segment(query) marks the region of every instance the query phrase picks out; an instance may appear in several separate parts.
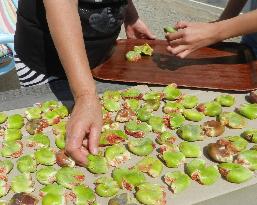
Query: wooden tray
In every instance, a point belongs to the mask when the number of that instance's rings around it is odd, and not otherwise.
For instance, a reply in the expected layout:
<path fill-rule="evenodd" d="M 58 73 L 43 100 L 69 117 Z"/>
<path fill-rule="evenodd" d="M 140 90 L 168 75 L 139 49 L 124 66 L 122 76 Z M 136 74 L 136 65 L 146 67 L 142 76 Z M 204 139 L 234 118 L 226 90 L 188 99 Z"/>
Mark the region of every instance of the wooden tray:
<path fill-rule="evenodd" d="M 167 42 L 163 40 L 147 41 L 149 40 L 118 40 L 117 43 L 116 48 L 111 58 L 101 65 L 92 70 L 93 76 L 98 79 L 123 82 L 131 82 L 151 84 L 166 85 L 171 83 L 175 83 L 179 86 L 184 87 L 214 89 L 243 91 L 249 91 L 257 88 L 257 62 L 252 53 L 246 46 L 236 43 L 220 43 L 214 46 L 201 49 L 193 53 L 185 59 L 180 59 L 169 54 L 166 50 Z M 150 57 L 143 57 L 143 59 L 137 62 L 133 63 L 126 61 L 124 57 L 127 51 L 132 50 L 135 45 L 140 45 L 144 43 L 149 43 L 154 49 L 154 54 Z"/>

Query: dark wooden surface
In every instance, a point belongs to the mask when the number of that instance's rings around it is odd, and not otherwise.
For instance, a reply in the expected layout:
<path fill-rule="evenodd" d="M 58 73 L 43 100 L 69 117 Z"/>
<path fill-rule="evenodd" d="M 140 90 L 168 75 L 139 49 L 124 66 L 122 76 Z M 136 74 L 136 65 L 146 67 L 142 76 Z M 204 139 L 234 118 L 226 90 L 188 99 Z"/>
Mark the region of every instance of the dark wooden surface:
<path fill-rule="evenodd" d="M 234 43 L 221 43 L 211 47 L 203 48 L 193 53 L 185 59 L 180 59 L 169 54 L 166 50 L 167 42 L 163 40 L 150 41 L 144 40 L 119 40 L 112 57 L 103 64 L 92 71 L 95 78 L 106 80 L 124 82 L 131 82 L 164 85 L 172 83 L 176 83 L 178 86 L 192 88 L 201 88 L 227 90 L 244 91 L 252 90 L 257 88 L 257 62 L 248 48 L 240 44 Z M 143 57 L 143 59 L 137 62 L 132 63 L 125 60 L 125 55 L 127 51 L 132 50 L 135 45 L 140 45 L 146 42 L 149 43 L 154 49 L 154 54 L 150 57 Z"/>

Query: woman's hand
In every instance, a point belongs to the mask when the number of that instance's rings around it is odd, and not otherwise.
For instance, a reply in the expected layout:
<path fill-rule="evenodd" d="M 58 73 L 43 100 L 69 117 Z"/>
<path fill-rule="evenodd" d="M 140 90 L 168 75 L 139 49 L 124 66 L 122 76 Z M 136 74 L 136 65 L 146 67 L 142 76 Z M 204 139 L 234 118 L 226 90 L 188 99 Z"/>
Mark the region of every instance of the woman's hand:
<path fill-rule="evenodd" d="M 166 37 L 169 44 L 167 48 L 168 51 L 173 54 L 181 58 L 185 58 L 187 55 L 196 50 L 203 47 L 216 43 L 221 40 L 220 35 L 220 30 L 217 23 L 195 23 L 183 22 L 179 22 L 175 27 L 178 31 L 176 32 L 167 34 Z"/>
<path fill-rule="evenodd" d="M 98 150 L 98 146 L 99 138 L 102 127 L 102 119 L 101 106 L 97 95 L 86 95 L 77 98 L 76 102 L 69 121 L 67 127 L 66 150 L 67 154 L 71 156 L 78 164 L 84 166 L 86 163 L 86 158 L 89 152 L 93 154 L 97 154 Z"/>
<path fill-rule="evenodd" d="M 139 19 L 137 19 L 134 23 L 130 24 L 127 24 L 125 21 L 125 27 L 126 35 L 128 39 L 147 39 L 154 40 L 156 38 L 150 30 L 145 24 L 144 22 Z"/>

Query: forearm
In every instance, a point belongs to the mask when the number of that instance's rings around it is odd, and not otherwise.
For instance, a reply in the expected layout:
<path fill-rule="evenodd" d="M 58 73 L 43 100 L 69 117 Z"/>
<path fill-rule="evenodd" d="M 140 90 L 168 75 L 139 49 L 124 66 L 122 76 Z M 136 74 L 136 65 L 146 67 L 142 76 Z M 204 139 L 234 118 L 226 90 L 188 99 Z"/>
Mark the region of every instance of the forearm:
<path fill-rule="evenodd" d="M 78 4 L 77 0 L 44 0 L 44 4 L 46 12 L 46 16 L 50 32 L 52 37 L 60 59 L 66 74 L 72 91 L 74 96 L 75 100 L 82 96 L 89 94 L 95 94 L 96 90 L 95 85 L 90 69 L 85 48 L 80 20 L 78 12 Z"/>
<path fill-rule="evenodd" d="M 232 18 L 240 14 L 241 11 L 245 5 L 247 1 L 248 0 L 229 0 L 229 1 L 225 9 L 221 15 L 219 19 L 219 20 L 223 20 L 227 19 Z"/>
<path fill-rule="evenodd" d="M 139 17 L 138 13 L 134 5 L 132 0 L 128 0 L 128 5 L 125 18 L 125 24 L 132 24 L 136 22 Z"/>
<path fill-rule="evenodd" d="M 248 34 L 257 32 L 257 10 L 254 10 L 254 11 L 246 13 L 236 17 L 218 22 L 215 23 L 218 29 L 219 36 L 220 40 L 228 39 L 234 37 Z"/>

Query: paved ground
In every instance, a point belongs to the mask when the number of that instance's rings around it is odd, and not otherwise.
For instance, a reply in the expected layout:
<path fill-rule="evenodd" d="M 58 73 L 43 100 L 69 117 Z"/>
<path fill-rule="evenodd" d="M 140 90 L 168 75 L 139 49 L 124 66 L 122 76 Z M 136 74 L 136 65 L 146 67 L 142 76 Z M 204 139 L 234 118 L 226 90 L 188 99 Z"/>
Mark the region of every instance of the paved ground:
<path fill-rule="evenodd" d="M 214 8 L 196 3 L 189 0 L 134 0 L 135 5 L 137 6 L 140 17 L 144 20 L 147 24 L 157 36 L 159 38 L 164 38 L 163 27 L 169 25 L 174 25 L 178 21 L 182 20 L 191 21 L 206 21 L 204 22 L 211 21 L 217 19 L 222 11 L 221 9 Z M 124 37 L 124 33 L 122 33 L 120 37 Z"/>
<path fill-rule="evenodd" d="M 178 21 L 182 20 L 191 21 L 202 21 L 206 22 L 211 21 L 217 19 L 223 9 L 213 7 L 212 5 L 220 7 L 225 7 L 227 0 L 165 0 L 134 0 L 135 4 L 138 9 L 140 16 L 149 26 L 156 35 L 157 37 L 162 39 L 164 38 L 163 27 L 169 25 L 174 25 Z M 17 78 L 14 71 L 8 74 L 8 75 L 0 77 L 0 91 L 13 89 L 18 88 L 18 83 Z M 125 37 L 124 31 L 122 31 L 120 37 L 123 38 Z M 237 41 L 240 39 L 232 39 Z"/>
<path fill-rule="evenodd" d="M 196 0 L 196 1 L 208 4 L 219 7 L 223 7 L 223 9 L 226 5 L 228 1 L 229 0 Z M 247 11 L 249 9 L 250 1 L 248 1 L 244 9 L 244 11 Z"/>
<path fill-rule="evenodd" d="M 195 1 L 201 2 L 212 5 L 220 7 L 225 7 L 228 1 L 229 0 L 197 0 Z"/>

